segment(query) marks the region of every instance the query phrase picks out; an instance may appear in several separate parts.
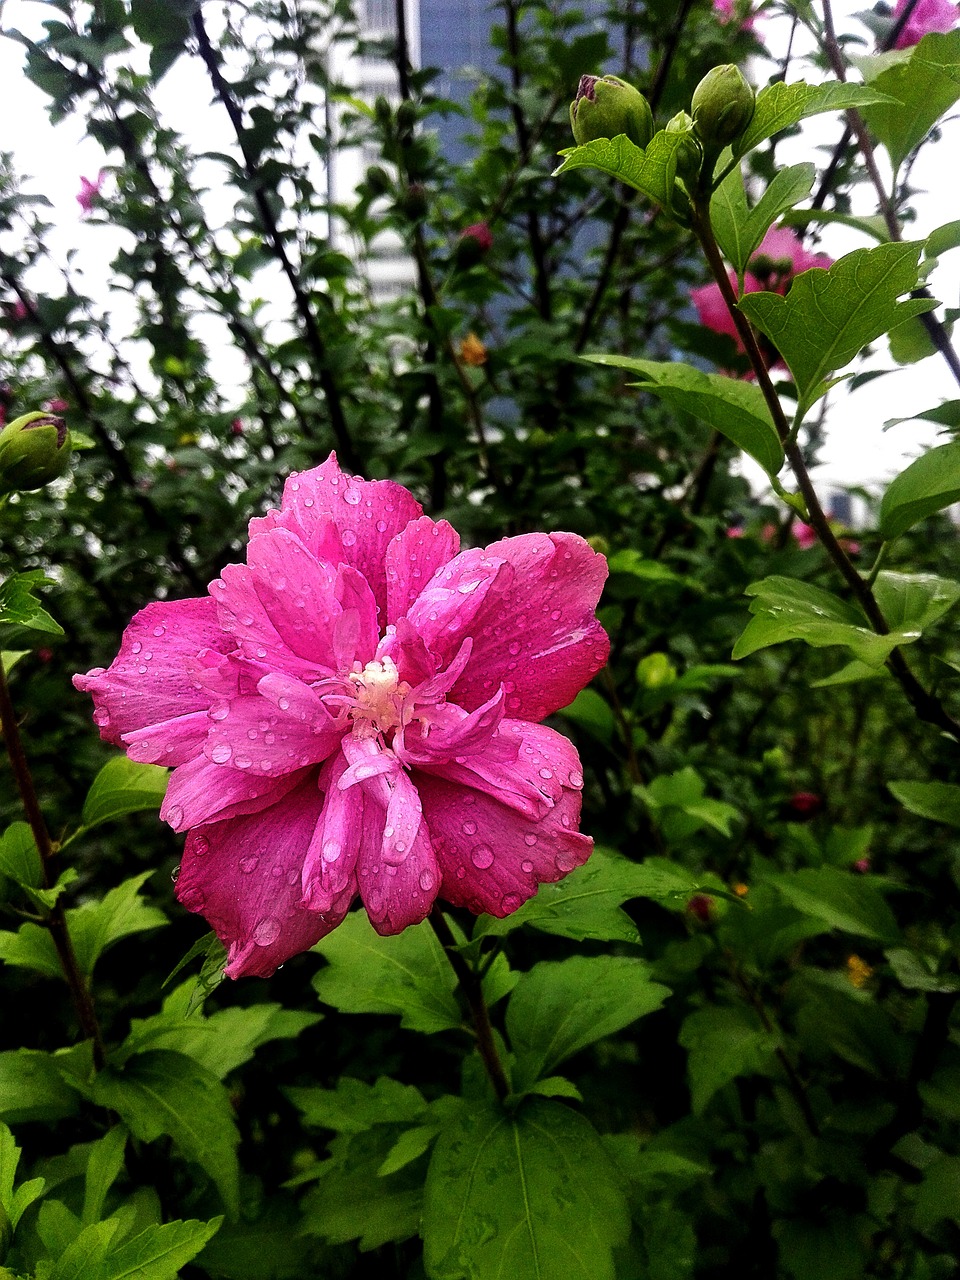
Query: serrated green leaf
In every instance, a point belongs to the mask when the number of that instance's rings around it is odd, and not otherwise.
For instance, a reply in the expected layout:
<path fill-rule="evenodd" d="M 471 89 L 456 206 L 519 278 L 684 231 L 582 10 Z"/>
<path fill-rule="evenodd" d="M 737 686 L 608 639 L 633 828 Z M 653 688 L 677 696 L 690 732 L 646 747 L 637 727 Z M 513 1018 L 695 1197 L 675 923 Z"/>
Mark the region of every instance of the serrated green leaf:
<path fill-rule="evenodd" d="M 746 270 L 750 259 L 773 224 L 784 212 L 791 209 L 810 194 L 815 174 L 815 167 L 809 163 L 802 163 L 778 170 L 753 210 L 748 207 L 740 165 L 736 166 L 714 193 L 710 205 L 711 224 L 722 252 L 741 278 Z"/>
<path fill-rule="evenodd" d="M 894 101 L 865 105 L 862 114 L 869 129 L 888 151 L 894 169 L 898 168 L 914 148 L 918 146 L 937 121 L 960 97 L 960 32 L 955 31 L 944 34 L 928 34 L 912 49 L 907 57 L 898 57 L 873 77 L 869 65 L 865 66 L 865 73 L 870 80 L 870 87 L 886 94 Z"/>
<path fill-rule="evenodd" d="M 378 1176 L 387 1177 L 405 1167 L 425 1153 L 437 1137 L 438 1129 L 437 1125 L 413 1126 L 401 1134 L 377 1170 Z"/>
<path fill-rule="evenodd" d="M 344 1012 L 400 1014 L 402 1027 L 429 1033 L 461 1026 L 462 1018 L 455 996 L 456 978 L 430 924 L 425 922 L 388 938 L 377 935 L 364 912 L 354 912 L 313 949 L 327 958 L 328 965 L 313 978 L 313 987 L 321 1000 Z"/>
<path fill-rule="evenodd" d="M 832 594 L 809 583 L 775 575 L 747 587 L 746 593 L 755 597 L 749 608 L 753 616 L 734 646 L 732 657 L 740 659 L 761 649 L 790 640 L 800 639 L 814 647 L 845 646 L 853 651 L 858 659 L 870 666 L 878 667 L 885 661 L 892 649 L 911 638 L 900 633 L 881 636 L 869 629 L 861 615 L 851 606 Z"/>
<path fill-rule="evenodd" d="M 880 507 L 879 524 L 881 536 L 886 540 L 897 538 L 922 519 L 960 500 L 960 442 L 953 441 L 927 450 L 917 458 L 891 482 L 883 496 Z"/>
<path fill-rule="evenodd" d="M 681 362 L 660 362 L 613 355 L 590 355 L 583 358 L 594 363 L 627 369 L 643 376 L 642 388 L 710 425 L 751 456 L 771 475 L 777 474 L 783 465 L 783 449 L 762 393 L 756 384 L 718 374 L 706 373 Z"/>
<path fill-rule="evenodd" d="M 40 569 L 10 576 L 0 584 L 0 624 L 28 628 L 48 634 L 60 636 L 64 634 L 63 628 L 45 611 L 33 593 L 41 586 L 55 584 Z"/>
<path fill-rule="evenodd" d="M 765 1073 L 771 1069 L 773 1053 L 779 1042 L 777 1035 L 765 1029 L 752 1011 L 744 1008 L 714 1006 L 695 1011 L 684 1020 L 679 1037 L 680 1044 L 688 1050 L 687 1067 L 693 1113 L 701 1115 L 717 1091 L 741 1076 Z"/>
<path fill-rule="evenodd" d="M 179 1220 L 163 1224 L 149 1226 L 108 1253 L 97 1276 L 88 1280 L 177 1280 L 186 1264 L 198 1255 L 208 1241 L 215 1235 L 224 1219 L 218 1217 L 206 1222 L 195 1220 Z"/>
<path fill-rule="evenodd" d="M 239 1211 L 239 1173 L 236 1150 L 240 1140 L 229 1095 L 218 1079 L 187 1056 L 167 1050 L 155 1050 L 133 1057 L 119 1070 L 108 1067 L 97 1077 L 92 1090 L 92 1101 L 116 1112 L 139 1141 L 151 1142 L 164 1135 L 169 1136 L 181 1154 L 202 1168 L 216 1186 L 232 1216 Z"/>
<path fill-rule="evenodd" d="M 83 1225 L 89 1225 L 101 1219 L 107 1194 L 117 1177 L 123 1165 L 128 1134 L 122 1125 L 115 1125 L 100 1141 L 89 1145 L 84 1178 L 84 1195 L 81 1219 Z"/>
<path fill-rule="evenodd" d="M 937 304 L 927 299 L 897 300 L 917 286 L 921 242 L 901 242 L 854 250 L 827 268 L 812 268 L 796 276 L 786 296 L 768 292 L 756 292 L 745 295 L 738 304 L 746 317 L 772 341 L 790 369 L 798 389 L 801 412 L 805 412 L 827 390 L 826 381 L 832 373 L 845 367 L 866 345 L 910 317 L 932 309 Z"/>
<path fill-rule="evenodd" d="M 910 812 L 922 817 L 960 828 L 960 786 L 951 783 L 904 780 L 887 782 L 888 788 L 895 798 Z"/>
<path fill-rule="evenodd" d="M 110 891 L 98 902 L 87 902 L 78 907 L 69 909 L 66 913 L 77 959 L 82 972 L 89 977 L 93 972 L 96 962 L 107 948 L 123 938 L 167 924 L 166 916 L 156 907 L 145 903 L 139 895 L 139 890 L 154 872 L 147 871 L 129 879 Z"/>
<path fill-rule="evenodd" d="M 102 1266 L 112 1240 L 120 1226 L 119 1219 L 114 1218 L 85 1227 L 57 1261 L 49 1275 L 49 1280 L 99 1280 Z"/>
<path fill-rule="evenodd" d="M 771 876 L 768 881 L 792 907 L 838 931 L 889 943 L 899 939 L 899 931 L 895 918 L 878 890 L 863 876 L 828 866 L 805 869 Z"/>
<path fill-rule="evenodd" d="M 627 1238 L 629 1215 L 619 1173 L 589 1121 L 561 1103 L 530 1097 L 511 1114 L 491 1105 L 465 1108 L 458 1122 L 441 1135 L 430 1162 L 423 1209 L 424 1262 L 431 1280 L 607 1280 L 614 1280 L 613 1250 Z"/>
<path fill-rule="evenodd" d="M 641 149 L 623 134 L 611 139 L 600 139 L 559 152 L 564 158 L 563 162 L 554 172 L 553 177 L 581 167 L 595 168 L 625 183 L 649 197 L 669 212 L 674 195 L 678 150 L 687 144 L 687 138 L 682 134 L 660 131 L 654 135 L 646 149 Z"/>
<path fill-rule="evenodd" d="M 314 1087 L 283 1089 L 286 1095 L 302 1114 L 304 1125 L 320 1129 L 328 1128 L 340 1133 L 359 1133 L 383 1123 L 409 1123 L 418 1120 L 426 1111 L 427 1103 L 418 1089 L 388 1077 L 380 1077 L 373 1085 L 344 1075 L 333 1090 Z"/>
<path fill-rule="evenodd" d="M 931 574 L 883 572 L 878 575 L 874 585 L 874 593 L 883 614 L 891 629 L 903 642 L 915 638 L 949 611 L 960 597 L 960 583 Z"/>
<path fill-rule="evenodd" d="M 811 116 L 830 111 L 862 108 L 870 104 L 889 101 L 887 95 L 877 87 L 835 82 L 812 85 L 801 82 L 789 84 L 778 81 L 757 93 L 755 112 L 748 127 L 735 143 L 734 156 L 739 159 L 767 139 Z"/>
<path fill-rule="evenodd" d="M 515 1056 L 514 1087 L 520 1092 L 573 1054 L 659 1008 L 670 993 L 669 989 L 651 980 L 649 965 L 638 959 L 610 955 L 593 957 L 576 956 L 560 961 L 543 961 L 521 976 L 507 1006 L 506 1027 Z"/>
<path fill-rule="evenodd" d="M 131 813 L 147 810 L 158 810 L 163 800 L 169 778 L 169 770 L 155 765 L 138 763 L 118 755 L 106 763 L 96 776 L 85 799 L 82 816 L 82 825 L 88 829 Z"/>

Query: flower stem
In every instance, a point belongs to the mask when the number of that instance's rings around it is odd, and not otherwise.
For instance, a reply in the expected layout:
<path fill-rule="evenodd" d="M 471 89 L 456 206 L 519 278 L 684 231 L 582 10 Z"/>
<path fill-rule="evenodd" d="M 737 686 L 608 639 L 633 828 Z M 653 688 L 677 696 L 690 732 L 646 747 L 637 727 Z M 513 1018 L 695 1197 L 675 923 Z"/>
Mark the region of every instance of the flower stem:
<path fill-rule="evenodd" d="M 42 815 L 23 745 L 2 662 L 0 660 L 0 723 L 6 748 L 28 822 L 40 856 L 43 889 L 52 888 L 50 869 L 55 852 Z M 94 1065 L 99 1069 L 105 1062 L 104 1044 L 86 980 L 78 965 L 63 906 L 58 899 L 42 922 L 49 929 L 72 999 L 83 1037 L 92 1041 Z"/>
<path fill-rule="evenodd" d="M 469 1006 L 478 1050 L 498 1099 L 503 1102 L 511 1090 L 497 1047 L 486 1003 L 483 994 L 481 980 L 461 954 L 455 937 L 440 909 L 435 906 L 428 919 L 445 951 Z"/>

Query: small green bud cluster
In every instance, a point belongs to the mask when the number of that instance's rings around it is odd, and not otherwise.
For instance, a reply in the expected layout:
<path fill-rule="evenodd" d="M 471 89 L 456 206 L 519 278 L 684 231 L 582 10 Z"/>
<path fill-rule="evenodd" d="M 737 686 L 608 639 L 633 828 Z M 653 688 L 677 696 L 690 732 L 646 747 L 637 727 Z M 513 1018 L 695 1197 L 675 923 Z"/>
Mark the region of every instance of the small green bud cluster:
<path fill-rule="evenodd" d="M 0 431 L 0 496 L 20 491 L 32 491 L 43 487 L 66 472 L 70 465 L 71 453 L 70 435 L 63 418 L 49 413 L 32 412 L 15 419 Z"/>
<path fill-rule="evenodd" d="M 752 88 L 735 65 L 727 64 L 715 67 L 701 80 L 694 92 L 691 104 L 693 126 L 704 147 L 715 154 L 736 140 L 750 124 L 755 110 L 755 96 Z"/>
<path fill-rule="evenodd" d="M 601 76 L 583 75 L 580 80 L 576 97 L 570 109 L 572 131 L 578 146 L 599 139 L 624 135 L 637 146 L 645 149 L 654 133 L 654 123 L 651 109 L 645 97 L 635 88 L 622 79 L 611 75 Z"/>

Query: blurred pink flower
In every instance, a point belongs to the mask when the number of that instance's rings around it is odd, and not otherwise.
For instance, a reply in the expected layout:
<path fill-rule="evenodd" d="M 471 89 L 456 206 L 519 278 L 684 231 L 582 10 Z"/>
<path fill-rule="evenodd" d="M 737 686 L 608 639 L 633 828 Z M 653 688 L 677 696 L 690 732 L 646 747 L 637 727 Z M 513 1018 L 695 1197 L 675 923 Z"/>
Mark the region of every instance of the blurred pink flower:
<path fill-rule="evenodd" d="M 390 481 L 363 481 L 343 474 L 333 454 L 321 467 L 288 478 L 280 510 L 251 521 L 246 563 L 227 566 L 204 598 L 150 604 L 131 621 L 113 666 L 73 677 L 75 686 L 93 694 L 100 734 L 137 760 L 175 766 L 160 817 L 188 834 L 176 892 L 184 907 L 203 914 L 229 949 L 227 975 L 269 975 L 289 957 L 308 948 L 341 922 L 358 892 L 376 931 L 391 935 L 425 918 L 438 896 L 455 905 L 501 917 L 587 859 L 593 842 L 578 832 L 583 779 L 576 750 L 562 735 L 538 722 L 569 702 L 606 662 L 610 642 L 593 614 L 607 572 L 605 560 L 573 533 L 525 534 L 462 553 L 453 527 L 426 517 L 410 493 Z"/>
<path fill-rule="evenodd" d="M 29 309 L 23 300 L 19 297 L 12 303 L 11 314 L 12 318 L 17 321 L 25 319 L 29 316 Z"/>
<path fill-rule="evenodd" d="M 818 539 L 817 535 L 812 526 L 801 521 L 795 521 L 791 527 L 791 532 L 794 540 L 799 548 L 806 550 L 817 545 Z"/>
<path fill-rule="evenodd" d="M 713 0 L 714 11 L 719 20 L 725 24 L 738 19 L 738 10 L 743 8 L 734 0 Z M 746 15 L 740 23 L 740 29 L 745 30 L 753 30 L 755 24 L 756 16 L 748 11 Z"/>
<path fill-rule="evenodd" d="M 69 402 L 62 398 L 54 398 L 47 402 L 46 407 L 47 411 L 56 414 L 62 414 L 68 412 L 71 406 Z"/>
<path fill-rule="evenodd" d="M 744 293 L 766 290 L 785 294 L 795 275 L 814 267 L 826 268 L 832 265 L 833 259 L 823 253 L 812 253 L 806 250 L 794 232 L 788 227 L 769 230 L 750 261 L 750 269 L 744 275 Z M 692 290 L 691 298 L 697 310 L 701 324 L 714 331 L 733 338 L 740 354 L 745 350 L 723 298 L 719 285 L 714 282 Z M 731 270 L 728 278 L 736 291 L 736 274 Z"/>
<path fill-rule="evenodd" d="M 947 0 L 919 0 L 903 27 L 895 42 L 895 48 L 902 49 L 915 45 L 928 33 L 945 33 L 951 30 L 960 17 L 960 6 Z M 895 22 L 906 9 L 907 0 L 898 0 L 892 15 Z"/>
<path fill-rule="evenodd" d="M 95 198 L 99 196 L 106 174 L 106 170 L 100 170 L 95 180 L 80 176 L 80 189 L 76 196 L 76 200 L 84 214 L 89 213 L 92 209 Z"/>
<path fill-rule="evenodd" d="M 242 418 L 237 417 L 232 420 L 230 426 L 230 431 L 233 436 L 244 436 L 244 426 Z"/>
<path fill-rule="evenodd" d="M 460 232 L 460 240 L 473 240 L 482 252 L 488 252 L 493 244 L 493 235 L 487 223 L 483 221 L 469 225 Z"/>

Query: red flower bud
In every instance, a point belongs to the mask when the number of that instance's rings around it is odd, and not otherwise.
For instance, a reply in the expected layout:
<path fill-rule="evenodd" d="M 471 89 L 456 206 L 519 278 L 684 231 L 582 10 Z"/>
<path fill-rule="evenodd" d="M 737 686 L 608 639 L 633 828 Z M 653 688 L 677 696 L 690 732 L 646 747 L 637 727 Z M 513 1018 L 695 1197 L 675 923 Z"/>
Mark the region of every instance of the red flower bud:
<path fill-rule="evenodd" d="M 794 794 L 788 799 L 788 806 L 795 814 L 805 818 L 814 817 L 823 807 L 822 797 L 812 792 L 801 791 Z"/>
<path fill-rule="evenodd" d="M 686 910 L 704 924 L 709 923 L 714 904 L 713 899 L 706 895 L 696 894 L 690 898 L 686 905 Z"/>

